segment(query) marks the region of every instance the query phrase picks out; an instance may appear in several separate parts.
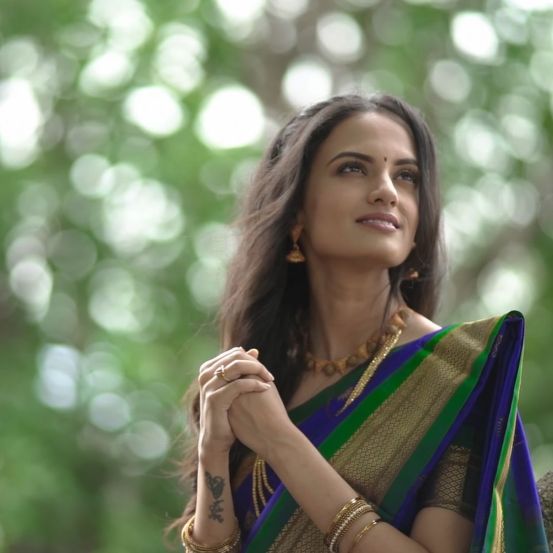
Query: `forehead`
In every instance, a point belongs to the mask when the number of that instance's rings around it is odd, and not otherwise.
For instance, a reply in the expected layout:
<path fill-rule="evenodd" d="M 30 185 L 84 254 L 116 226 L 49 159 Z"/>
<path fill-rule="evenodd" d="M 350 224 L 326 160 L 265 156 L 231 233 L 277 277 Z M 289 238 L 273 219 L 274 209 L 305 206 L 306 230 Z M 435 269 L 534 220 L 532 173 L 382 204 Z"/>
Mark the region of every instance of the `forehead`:
<path fill-rule="evenodd" d="M 321 145 L 317 157 L 332 155 L 340 151 L 356 151 L 372 155 L 382 155 L 391 158 L 402 158 L 407 157 L 416 158 L 415 145 L 411 134 L 404 123 L 396 116 L 375 112 L 365 112 L 356 114 L 339 123 Z"/>

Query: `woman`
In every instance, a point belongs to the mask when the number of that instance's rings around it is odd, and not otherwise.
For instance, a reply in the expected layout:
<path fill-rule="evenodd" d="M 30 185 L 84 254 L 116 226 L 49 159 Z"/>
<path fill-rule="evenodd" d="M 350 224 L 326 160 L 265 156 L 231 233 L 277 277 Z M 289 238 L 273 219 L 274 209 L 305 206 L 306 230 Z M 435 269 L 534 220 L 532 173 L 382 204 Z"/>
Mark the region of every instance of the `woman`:
<path fill-rule="evenodd" d="M 386 95 L 346 95 L 313 106 L 293 118 L 277 135 L 262 161 L 244 201 L 239 245 L 230 269 L 220 316 L 224 352 L 201 366 L 193 419 L 199 428 L 197 455 L 189 460 L 195 492 L 181 520 L 183 543 L 187 551 L 367 552 L 436 553 L 548 551 L 523 431 L 516 412 L 524 322 L 519 313 L 441 328 L 431 320 L 437 302 L 440 253 L 440 206 L 433 141 L 424 120 L 403 101 Z"/>

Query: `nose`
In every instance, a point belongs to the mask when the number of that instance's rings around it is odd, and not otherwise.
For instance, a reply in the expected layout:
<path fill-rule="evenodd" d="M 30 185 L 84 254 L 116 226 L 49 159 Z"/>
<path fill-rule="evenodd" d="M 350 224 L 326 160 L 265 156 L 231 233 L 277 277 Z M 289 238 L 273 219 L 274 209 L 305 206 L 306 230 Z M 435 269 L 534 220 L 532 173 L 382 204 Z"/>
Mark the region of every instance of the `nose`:
<path fill-rule="evenodd" d="M 374 204 L 381 203 L 379 204 L 394 206 L 397 204 L 398 198 L 397 192 L 393 181 L 387 171 L 383 171 L 371 184 L 371 188 L 367 198 L 369 203 Z"/>

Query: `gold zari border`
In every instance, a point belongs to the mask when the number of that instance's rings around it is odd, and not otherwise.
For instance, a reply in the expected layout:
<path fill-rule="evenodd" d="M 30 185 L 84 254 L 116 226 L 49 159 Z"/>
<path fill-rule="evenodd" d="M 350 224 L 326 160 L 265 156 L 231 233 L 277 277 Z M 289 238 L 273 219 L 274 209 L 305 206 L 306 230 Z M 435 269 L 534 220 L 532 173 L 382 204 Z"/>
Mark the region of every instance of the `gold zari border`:
<path fill-rule="evenodd" d="M 444 336 L 435 347 L 433 353 L 427 356 L 405 382 L 372 413 L 329 461 L 360 495 L 379 505 L 402 468 L 454 393 L 471 372 L 474 362 L 486 345 L 489 337 L 498 320 L 494 317 L 461 325 Z M 323 536 L 299 506 L 284 526 L 269 550 L 270 553 L 283 553 L 299 551 L 306 553 L 319 553 L 326 551 L 323 542 Z"/>

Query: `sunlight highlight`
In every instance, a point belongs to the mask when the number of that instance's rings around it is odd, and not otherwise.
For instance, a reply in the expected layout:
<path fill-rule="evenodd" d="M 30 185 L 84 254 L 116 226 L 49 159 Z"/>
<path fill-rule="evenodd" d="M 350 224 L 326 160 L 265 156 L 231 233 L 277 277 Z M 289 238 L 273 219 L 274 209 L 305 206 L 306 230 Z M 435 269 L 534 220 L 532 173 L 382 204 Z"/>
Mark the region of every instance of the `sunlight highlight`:
<path fill-rule="evenodd" d="M 265 123 L 262 105 L 256 95 L 249 90 L 239 85 L 232 85 L 220 89 L 211 95 L 205 102 L 201 108 L 196 122 L 195 129 L 199 137 L 208 147 L 216 149 L 225 149 L 241 147 L 256 143 L 262 136 Z"/>

